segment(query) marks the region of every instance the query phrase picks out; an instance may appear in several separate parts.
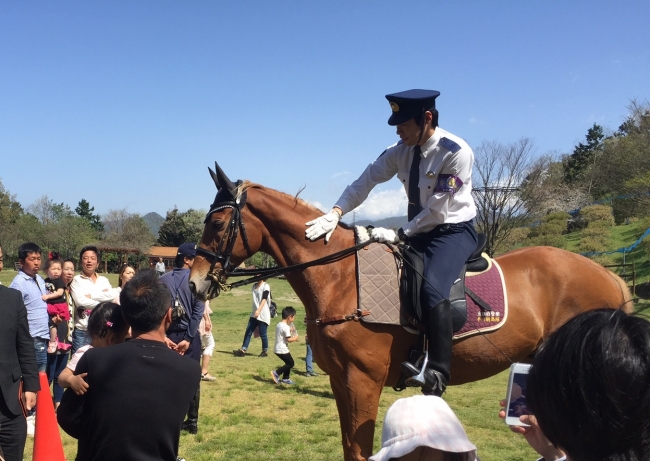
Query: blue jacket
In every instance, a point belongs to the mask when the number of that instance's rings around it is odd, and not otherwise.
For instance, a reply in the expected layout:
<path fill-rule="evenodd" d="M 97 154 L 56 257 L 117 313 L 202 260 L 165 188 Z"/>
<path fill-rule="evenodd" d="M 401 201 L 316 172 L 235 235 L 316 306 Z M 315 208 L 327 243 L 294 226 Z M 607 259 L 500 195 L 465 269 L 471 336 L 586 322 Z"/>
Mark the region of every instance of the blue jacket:
<path fill-rule="evenodd" d="M 160 277 L 160 281 L 166 285 L 170 290 L 172 306 L 177 294 L 186 311 L 185 315 L 171 324 L 168 331 L 186 330 L 183 339 L 191 342 L 196 334 L 205 309 L 204 303 L 193 296 L 189 287 L 189 276 L 190 270 L 183 268 L 176 268 Z"/>

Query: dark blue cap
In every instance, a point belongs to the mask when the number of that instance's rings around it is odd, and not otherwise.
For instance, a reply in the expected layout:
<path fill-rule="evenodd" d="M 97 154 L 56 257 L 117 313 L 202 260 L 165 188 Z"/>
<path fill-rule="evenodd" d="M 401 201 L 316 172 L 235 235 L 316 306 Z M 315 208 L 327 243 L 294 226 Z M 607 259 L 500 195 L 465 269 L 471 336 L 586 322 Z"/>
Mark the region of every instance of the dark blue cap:
<path fill-rule="evenodd" d="M 395 126 L 404 123 L 426 111 L 435 110 L 435 99 L 440 95 L 440 91 L 431 90 L 414 89 L 387 95 L 385 97 L 389 102 L 393 113 L 388 121 L 388 125 Z"/>
<path fill-rule="evenodd" d="M 195 243 L 183 243 L 183 244 L 179 246 L 177 251 L 177 255 L 181 255 L 189 257 L 195 257 L 196 255 L 196 247 Z"/>

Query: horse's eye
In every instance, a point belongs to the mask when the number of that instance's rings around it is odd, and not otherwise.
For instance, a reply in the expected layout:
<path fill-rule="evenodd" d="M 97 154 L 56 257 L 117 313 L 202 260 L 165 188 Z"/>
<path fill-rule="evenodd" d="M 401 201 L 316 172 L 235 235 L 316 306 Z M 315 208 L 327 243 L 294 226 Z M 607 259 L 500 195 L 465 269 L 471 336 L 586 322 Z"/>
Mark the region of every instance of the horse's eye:
<path fill-rule="evenodd" d="M 221 231 L 224 227 L 225 225 L 223 221 L 219 220 L 216 220 L 212 222 L 212 226 L 214 230 L 219 231 Z"/>

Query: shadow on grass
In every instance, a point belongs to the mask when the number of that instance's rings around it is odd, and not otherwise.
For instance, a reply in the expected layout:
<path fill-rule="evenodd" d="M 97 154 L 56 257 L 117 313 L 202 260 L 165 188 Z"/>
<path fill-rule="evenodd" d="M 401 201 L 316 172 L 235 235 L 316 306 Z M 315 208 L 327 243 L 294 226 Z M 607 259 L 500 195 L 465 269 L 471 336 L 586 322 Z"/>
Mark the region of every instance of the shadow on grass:
<path fill-rule="evenodd" d="M 261 383 L 272 384 L 278 389 L 282 391 L 293 391 L 297 393 L 323 398 L 334 399 L 332 392 L 328 391 L 317 391 L 312 389 L 306 388 L 301 385 L 294 385 L 290 386 L 275 384 L 271 378 L 267 378 L 260 376 L 253 376 L 252 378 L 257 381 Z"/>

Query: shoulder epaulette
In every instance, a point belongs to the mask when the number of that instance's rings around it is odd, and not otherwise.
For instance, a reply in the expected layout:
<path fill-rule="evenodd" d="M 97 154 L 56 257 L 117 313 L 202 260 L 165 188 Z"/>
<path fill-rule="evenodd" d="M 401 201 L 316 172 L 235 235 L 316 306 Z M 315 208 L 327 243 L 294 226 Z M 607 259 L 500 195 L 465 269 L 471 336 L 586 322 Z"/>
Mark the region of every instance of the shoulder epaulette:
<path fill-rule="evenodd" d="M 451 152 L 454 153 L 458 152 L 461 148 L 456 142 L 445 137 L 442 137 L 439 142 L 440 145 Z"/>

